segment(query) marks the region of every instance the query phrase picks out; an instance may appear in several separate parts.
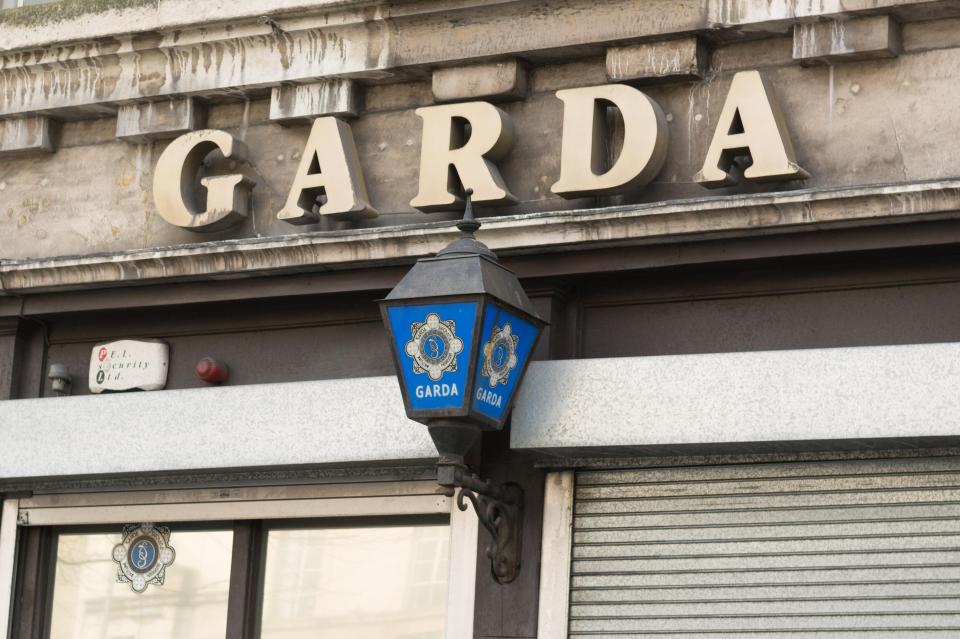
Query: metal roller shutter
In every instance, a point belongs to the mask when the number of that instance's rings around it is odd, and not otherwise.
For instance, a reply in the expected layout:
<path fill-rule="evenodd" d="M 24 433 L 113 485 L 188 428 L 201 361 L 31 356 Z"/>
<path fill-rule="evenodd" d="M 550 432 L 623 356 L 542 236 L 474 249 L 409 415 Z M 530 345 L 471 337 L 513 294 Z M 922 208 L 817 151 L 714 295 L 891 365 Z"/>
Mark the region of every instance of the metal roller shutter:
<path fill-rule="evenodd" d="M 960 637 L 960 461 L 951 457 L 919 460 L 814 463 L 578 472 L 576 482 L 569 635 L 573 637 L 670 637 L 674 639 L 826 639 L 915 639 Z"/>

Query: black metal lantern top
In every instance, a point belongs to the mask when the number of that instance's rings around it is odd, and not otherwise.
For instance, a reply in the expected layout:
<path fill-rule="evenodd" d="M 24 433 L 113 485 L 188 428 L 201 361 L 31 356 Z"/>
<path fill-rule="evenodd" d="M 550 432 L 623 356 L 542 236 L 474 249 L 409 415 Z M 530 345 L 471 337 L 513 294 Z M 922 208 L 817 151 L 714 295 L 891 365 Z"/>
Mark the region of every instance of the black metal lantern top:
<path fill-rule="evenodd" d="M 455 297 L 470 295 L 487 295 L 507 305 L 544 324 L 537 314 L 514 273 L 501 265 L 495 253 L 484 244 L 476 239 L 474 234 L 482 225 L 474 216 L 471 195 L 472 191 L 468 191 L 463 219 L 456 224 L 463 235 L 431 258 L 421 258 L 385 299 L 385 303 L 419 301 L 432 298 Z"/>

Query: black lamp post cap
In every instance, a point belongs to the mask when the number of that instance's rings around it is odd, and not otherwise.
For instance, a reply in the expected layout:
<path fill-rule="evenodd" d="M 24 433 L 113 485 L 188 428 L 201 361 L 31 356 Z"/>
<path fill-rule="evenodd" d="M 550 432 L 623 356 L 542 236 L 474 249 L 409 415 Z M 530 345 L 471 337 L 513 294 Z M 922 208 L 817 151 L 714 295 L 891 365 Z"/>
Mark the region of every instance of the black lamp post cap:
<path fill-rule="evenodd" d="M 437 257 L 459 257 L 467 255 L 482 255 L 494 261 L 498 261 L 496 254 L 485 245 L 477 240 L 474 234 L 481 226 L 481 222 L 475 218 L 472 201 L 473 189 L 468 187 L 465 192 L 466 198 L 463 218 L 457 224 L 457 228 L 461 231 L 462 236 L 437 253 Z"/>

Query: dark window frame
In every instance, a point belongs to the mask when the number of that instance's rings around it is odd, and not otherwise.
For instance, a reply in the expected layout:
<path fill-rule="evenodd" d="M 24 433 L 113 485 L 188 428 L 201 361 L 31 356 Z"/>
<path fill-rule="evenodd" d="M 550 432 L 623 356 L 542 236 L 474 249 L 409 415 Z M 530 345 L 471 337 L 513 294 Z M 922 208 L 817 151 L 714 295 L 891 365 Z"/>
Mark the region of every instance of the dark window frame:
<path fill-rule="evenodd" d="M 422 514 L 424 515 L 360 516 L 325 518 L 182 522 L 163 523 L 173 530 L 232 530 L 233 541 L 227 608 L 226 638 L 231 639 L 260 639 L 267 541 L 270 530 L 425 525 L 450 525 L 450 516 L 445 514 Z M 56 565 L 57 541 L 61 534 L 116 532 L 119 540 L 121 525 L 117 524 L 79 526 L 21 527 L 18 532 L 14 595 L 12 608 L 11 639 L 49 639 Z"/>

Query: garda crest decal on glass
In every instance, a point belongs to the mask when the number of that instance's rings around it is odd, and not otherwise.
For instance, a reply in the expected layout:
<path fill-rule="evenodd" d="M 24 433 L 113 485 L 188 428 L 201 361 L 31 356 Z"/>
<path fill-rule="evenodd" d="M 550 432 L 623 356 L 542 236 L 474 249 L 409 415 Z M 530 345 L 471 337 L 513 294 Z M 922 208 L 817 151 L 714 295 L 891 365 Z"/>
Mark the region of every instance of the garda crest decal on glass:
<path fill-rule="evenodd" d="M 411 306 L 390 307 L 387 311 L 402 373 L 401 380 L 412 410 L 461 409 L 466 404 L 469 354 L 467 347 L 476 325 L 477 306 L 476 302 L 464 302 Z"/>
<path fill-rule="evenodd" d="M 531 354 L 537 335 L 537 329 L 534 324 L 507 310 L 494 304 L 488 304 L 484 313 L 481 336 L 483 346 L 480 354 L 482 364 L 477 376 L 471 398 L 472 409 L 499 422 L 504 420 L 517 387 L 518 378 Z"/>
<path fill-rule="evenodd" d="M 463 341 L 456 336 L 456 322 L 452 320 L 442 320 L 437 313 L 429 313 L 424 322 L 414 322 L 411 326 L 411 340 L 406 343 L 404 352 L 414 360 L 413 370 L 417 374 L 425 372 L 432 381 L 441 380 L 445 372 L 455 372 L 458 367 L 456 356 L 463 350 Z"/>
<path fill-rule="evenodd" d="M 169 528 L 146 523 L 124 525 L 122 542 L 114 547 L 112 554 L 113 560 L 118 564 L 117 583 L 130 583 L 133 591 L 139 594 L 144 592 L 149 584 L 163 586 L 166 568 L 175 562 L 175 551 L 170 545 L 170 532 Z"/>

